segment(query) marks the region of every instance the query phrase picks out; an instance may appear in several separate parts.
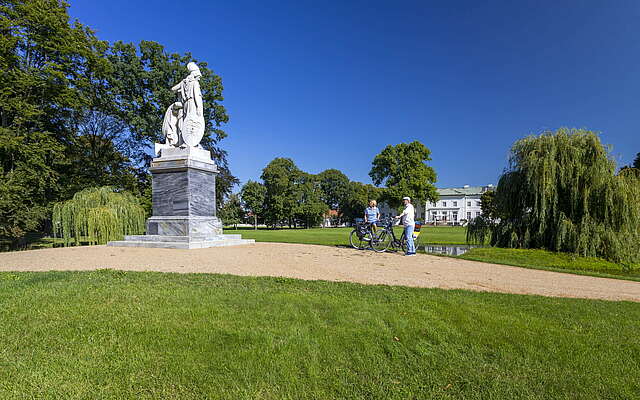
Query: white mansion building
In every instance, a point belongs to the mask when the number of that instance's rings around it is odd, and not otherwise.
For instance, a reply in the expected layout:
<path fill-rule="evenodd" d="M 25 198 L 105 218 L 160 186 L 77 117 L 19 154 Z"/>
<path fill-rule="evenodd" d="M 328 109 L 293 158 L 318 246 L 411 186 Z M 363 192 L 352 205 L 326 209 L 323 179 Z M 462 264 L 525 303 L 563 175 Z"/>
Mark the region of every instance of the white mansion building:
<path fill-rule="evenodd" d="M 484 192 L 495 189 L 492 184 L 485 186 L 472 186 L 466 185 L 460 188 L 445 188 L 437 189 L 439 196 L 439 200 L 435 203 L 427 202 L 426 205 L 418 204 L 414 204 L 416 211 L 416 220 L 422 221 L 428 223 L 445 224 L 456 225 L 463 224 L 482 214 L 480 198 Z M 392 217 L 398 214 L 397 211 L 392 209 L 385 204 L 381 203 L 379 207 L 382 218 Z"/>

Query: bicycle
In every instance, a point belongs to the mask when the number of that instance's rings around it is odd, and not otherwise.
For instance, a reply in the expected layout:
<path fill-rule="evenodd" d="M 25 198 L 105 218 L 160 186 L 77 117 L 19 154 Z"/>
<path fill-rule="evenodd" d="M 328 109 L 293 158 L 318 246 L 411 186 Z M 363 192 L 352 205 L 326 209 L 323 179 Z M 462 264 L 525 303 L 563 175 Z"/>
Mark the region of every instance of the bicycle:
<path fill-rule="evenodd" d="M 405 253 L 407 249 L 406 236 L 404 230 L 400 238 L 397 238 L 393 229 L 394 223 L 394 219 L 386 219 L 383 224 L 383 230 L 372 239 L 371 246 L 375 252 L 384 252 L 390 248 L 395 250 L 402 249 Z M 416 220 L 413 237 L 414 245 L 415 250 L 418 248 L 419 242 L 420 232 L 422 224 Z"/>
<path fill-rule="evenodd" d="M 363 250 L 370 247 L 373 241 L 377 236 L 373 232 L 371 228 L 371 224 L 366 224 L 362 218 L 356 218 L 355 222 L 355 226 L 349 237 L 349 241 L 352 247 L 359 250 Z"/>

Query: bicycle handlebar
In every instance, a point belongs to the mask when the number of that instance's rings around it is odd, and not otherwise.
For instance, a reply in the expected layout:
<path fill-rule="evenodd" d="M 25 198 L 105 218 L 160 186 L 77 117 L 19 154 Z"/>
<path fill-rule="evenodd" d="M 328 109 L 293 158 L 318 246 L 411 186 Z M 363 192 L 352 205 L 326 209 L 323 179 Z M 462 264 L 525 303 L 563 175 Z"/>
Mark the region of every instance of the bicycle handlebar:
<path fill-rule="evenodd" d="M 395 225 L 399 225 L 400 221 L 400 219 L 397 219 L 392 217 L 388 217 L 388 218 L 381 219 L 381 222 L 383 222 L 384 226 L 388 226 L 391 227 Z"/>

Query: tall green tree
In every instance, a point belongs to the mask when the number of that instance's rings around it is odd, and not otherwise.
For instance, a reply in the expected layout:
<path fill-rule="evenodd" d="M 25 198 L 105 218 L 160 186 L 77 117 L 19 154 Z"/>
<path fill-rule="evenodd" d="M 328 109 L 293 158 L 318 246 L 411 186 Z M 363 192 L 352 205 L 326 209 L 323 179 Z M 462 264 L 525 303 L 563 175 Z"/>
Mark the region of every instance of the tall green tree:
<path fill-rule="evenodd" d="M 28 231 L 40 229 L 51 210 L 51 201 L 58 199 L 60 188 L 60 177 L 68 166 L 65 153 L 66 145 L 73 140 L 74 133 L 67 121 L 75 120 L 77 111 L 83 108 L 86 101 L 79 88 L 85 85 L 84 73 L 87 69 L 94 39 L 90 31 L 78 23 L 70 26 L 66 2 L 56 0 L 4 0 L 0 4 L 0 69 L 4 72 L 0 83 L 0 237 L 18 238 Z"/>
<path fill-rule="evenodd" d="M 332 210 L 336 210 L 338 213 L 338 222 L 342 222 L 345 216 L 344 212 L 349 206 L 350 197 L 352 192 L 352 187 L 351 182 L 347 176 L 337 169 L 328 169 L 318 174 L 317 176 L 321 186 L 322 192 L 322 201 L 328 205 Z"/>
<path fill-rule="evenodd" d="M 481 194 L 480 200 L 481 204 L 482 215 L 490 219 L 494 220 L 499 218 L 499 214 L 496 206 L 495 197 L 495 190 L 488 190 Z"/>
<path fill-rule="evenodd" d="M 323 193 L 320 182 L 317 176 L 306 173 L 300 174 L 295 186 L 296 200 L 297 204 L 294 210 L 294 216 L 296 220 L 301 222 L 307 229 L 319 225 L 327 211 L 329 210 L 329 206 L 322 200 Z"/>
<path fill-rule="evenodd" d="M 84 188 L 106 185 L 128 190 L 137 195 L 148 193 L 150 178 L 148 172 L 152 142 L 161 140 L 161 123 L 165 108 L 176 99 L 170 88 L 185 76 L 185 64 L 192 60 L 199 64 L 202 74 L 201 85 L 204 101 L 206 130 L 202 145 L 211 151 L 221 171 L 217 181 L 217 200 L 220 205 L 237 180 L 229 171 L 224 150 L 218 144 L 227 135 L 221 127 L 229 120 L 222 102 L 222 80 L 203 63 L 196 60 L 189 54 L 169 54 L 157 43 L 144 41 L 137 45 L 118 42 L 112 44 L 98 40 L 90 29 L 78 23 L 70 23 L 65 0 L 6 0 L 0 2 L 0 69 L 4 73 L 0 85 L 0 237 L 18 238 L 28 231 L 40 230 L 50 215 L 53 202 L 68 199 Z"/>
<path fill-rule="evenodd" d="M 258 182 L 249 180 L 241 189 L 240 196 L 244 207 L 252 213 L 254 220 L 254 229 L 257 229 L 258 217 L 261 216 L 265 208 L 265 203 L 266 189 L 264 185 Z"/>
<path fill-rule="evenodd" d="M 637 153 L 636 157 L 632 165 L 635 168 L 639 170 L 640 170 L 640 153 Z"/>
<path fill-rule="evenodd" d="M 353 222 L 355 218 L 362 218 L 370 200 L 381 200 L 382 190 L 370 184 L 365 184 L 354 181 L 349 183 L 349 189 L 347 199 L 341 209 L 344 220 Z"/>
<path fill-rule="evenodd" d="M 402 203 L 402 197 L 407 196 L 411 197 L 414 202 L 437 201 L 438 195 L 434 184 L 437 178 L 434 169 L 426 164 L 431 160 L 429 149 L 418 141 L 407 143 L 401 143 L 394 146 L 390 145 L 374 158 L 369 175 L 377 186 L 384 185 L 386 188 L 383 194 L 383 200 L 392 207 L 398 208 Z"/>
<path fill-rule="evenodd" d="M 234 228 L 237 229 L 237 225 L 243 221 L 244 216 L 244 212 L 240 198 L 237 194 L 231 194 L 223 204 L 221 208 L 218 211 L 218 215 L 224 224 L 229 225 L 234 225 Z"/>
<path fill-rule="evenodd" d="M 266 189 L 265 200 L 265 208 L 264 213 L 266 222 L 274 227 L 278 224 L 285 222 L 292 228 L 294 221 L 294 213 L 298 202 L 296 185 L 303 173 L 290 158 L 274 158 L 263 170 L 261 177 Z"/>
<path fill-rule="evenodd" d="M 349 196 L 350 186 L 350 179 L 343 173 L 336 169 L 328 169 L 317 174 L 317 179 L 320 185 L 322 192 L 322 201 L 328 205 L 332 210 L 340 210 L 341 206 L 344 206 Z"/>
<path fill-rule="evenodd" d="M 562 128 L 555 132 L 545 132 L 538 136 L 530 136 L 515 142 L 511 150 L 509 167 L 500 178 L 495 197 L 496 209 L 501 219 L 491 228 L 491 244 L 502 247 L 537 248 L 575 253 L 585 256 L 601 257 L 618 262 L 637 262 L 639 258 L 640 238 L 640 180 L 636 174 L 623 172 L 615 175 L 616 166 L 608 151 L 595 133 L 586 130 Z"/>

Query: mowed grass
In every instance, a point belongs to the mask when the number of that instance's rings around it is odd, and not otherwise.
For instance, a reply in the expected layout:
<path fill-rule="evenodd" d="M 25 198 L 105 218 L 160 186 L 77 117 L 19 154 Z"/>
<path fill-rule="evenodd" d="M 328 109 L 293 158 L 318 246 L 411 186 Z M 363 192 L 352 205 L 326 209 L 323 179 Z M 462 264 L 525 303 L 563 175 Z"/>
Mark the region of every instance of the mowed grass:
<path fill-rule="evenodd" d="M 300 229 L 240 229 L 236 230 L 230 229 L 225 229 L 225 233 L 232 234 L 242 234 L 243 238 L 254 239 L 257 241 L 266 242 L 296 243 L 326 245 L 335 245 L 349 246 L 349 235 L 354 228 L 349 227 L 344 228 L 322 228 Z M 452 244 L 466 244 L 466 228 L 462 227 L 428 227 L 424 226 L 421 235 L 421 243 Z M 402 227 L 396 227 L 396 234 L 400 237 L 402 231 Z"/>
<path fill-rule="evenodd" d="M 459 258 L 478 261 L 554 271 L 578 273 L 588 275 L 640 281 L 640 264 L 619 264 L 596 258 L 582 257 L 571 254 L 559 253 L 536 249 L 509 249 L 493 247 L 473 248 Z"/>
<path fill-rule="evenodd" d="M 201 399 L 405 399 L 409 398 L 474 399 L 630 399 L 640 397 L 640 307 L 635 303 L 563 299 L 528 296 L 296 280 L 197 274 L 169 274 L 101 270 L 89 272 L 0 273 L 0 398 Z"/>

